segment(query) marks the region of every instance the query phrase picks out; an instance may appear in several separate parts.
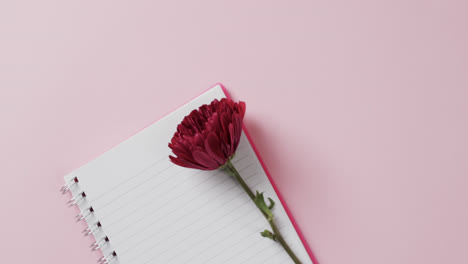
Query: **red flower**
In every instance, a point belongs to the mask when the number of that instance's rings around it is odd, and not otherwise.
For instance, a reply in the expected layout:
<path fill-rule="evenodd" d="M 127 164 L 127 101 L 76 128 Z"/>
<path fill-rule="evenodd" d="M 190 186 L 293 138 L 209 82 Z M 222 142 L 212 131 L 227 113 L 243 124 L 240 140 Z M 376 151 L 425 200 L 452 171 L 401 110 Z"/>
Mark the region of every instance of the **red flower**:
<path fill-rule="evenodd" d="M 205 170 L 214 170 L 225 164 L 234 154 L 238 146 L 242 130 L 242 123 L 246 106 L 244 102 L 235 103 L 233 100 L 223 98 L 219 101 L 216 99 L 208 105 L 202 105 L 198 110 L 194 110 L 187 116 L 183 120 L 178 126 L 169 146 L 175 156 L 169 156 L 171 161 L 177 165 L 189 168 L 193 168 Z"/>

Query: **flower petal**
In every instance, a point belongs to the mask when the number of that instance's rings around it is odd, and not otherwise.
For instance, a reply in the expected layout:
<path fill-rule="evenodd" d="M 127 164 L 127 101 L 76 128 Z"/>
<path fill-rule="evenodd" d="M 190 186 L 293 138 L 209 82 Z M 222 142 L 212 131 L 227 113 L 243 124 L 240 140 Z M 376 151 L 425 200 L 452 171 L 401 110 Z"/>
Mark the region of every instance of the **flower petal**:
<path fill-rule="evenodd" d="M 222 150 L 222 145 L 215 133 L 211 132 L 212 133 L 209 133 L 205 140 L 205 149 L 208 154 L 216 161 L 219 166 L 224 165 L 227 161 L 226 156 L 225 156 L 223 151 Z"/>
<path fill-rule="evenodd" d="M 197 150 L 194 150 L 193 152 L 193 156 L 196 162 L 202 166 L 207 168 L 204 168 L 208 170 L 213 170 L 218 168 L 219 166 L 215 160 L 214 160 L 205 152 Z"/>

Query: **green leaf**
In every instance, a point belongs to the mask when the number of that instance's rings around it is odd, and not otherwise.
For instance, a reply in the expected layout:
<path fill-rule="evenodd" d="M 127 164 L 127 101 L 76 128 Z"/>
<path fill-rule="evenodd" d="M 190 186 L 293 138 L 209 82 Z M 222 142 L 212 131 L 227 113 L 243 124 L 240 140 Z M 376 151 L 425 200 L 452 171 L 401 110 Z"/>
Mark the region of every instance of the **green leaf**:
<path fill-rule="evenodd" d="M 264 192 L 260 193 L 257 191 L 256 190 L 255 203 L 260 210 L 266 215 L 270 218 L 274 217 L 273 216 L 272 212 L 270 210 L 269 206 L 267 206 L 264 199 L 263 193 Z"/>
<path fill-rule="evenodd" d="M 276 241 L 276 237 L 272 232 L 268 230 L 264 230 L 263 232 L 260 232 L 261 236 L 264 237 L 269 238 L 275 241 Z"/>
<path fill-rule="evenodd" d="M 268 207 L 270 210 L 273 209 L 273 208 L 275 204 L 275 202 L 270 198 L 268 198 L 268 199 L 270 203 L 270 205 Z"/>

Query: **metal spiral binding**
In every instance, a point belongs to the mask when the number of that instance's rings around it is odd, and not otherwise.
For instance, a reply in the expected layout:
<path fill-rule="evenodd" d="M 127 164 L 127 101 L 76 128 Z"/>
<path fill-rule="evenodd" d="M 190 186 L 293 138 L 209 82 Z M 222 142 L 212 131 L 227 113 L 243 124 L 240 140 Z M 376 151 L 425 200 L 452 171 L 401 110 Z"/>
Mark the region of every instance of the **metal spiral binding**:
<path fill-rule="evenodd" d="M 92 206 L 89 207 L 82 212 L 76 216 L 77 222 L 78 222 L 84 219 L 94 212 L 94 210 Z"/>
<path fill-rule="evenodd" d="M 75 177 L 72 179 L 61 188 L 61 190 L 62 194 L 66 194 L 74 184 L 78 183 L 78 179 L 79 178 Z"/>
<path fill-rule="evenodd" d="M 90 247 L 92 250 L 93 251 L 95 251 L 99 249 L 107 243 L 109 242 L 109 238 L 107 236 L 105 237 L 100 240 L 93 243 Z"/>
<path fill-rule="evenodd" d="M 112 252 L 112 253 L 106 256 L 101 257 L 98 261 L 98 263 L 103 264 L 108 264 L 110 260 L 116 257 L 117 255 L 115 251 Z"/>
<path fill-rule="evenodd" d="M 87 236 L 92 234 L 96 231 L 102 226 L 100 222 L 99 221 L 89 227 L 87 229 L 83 230 L 84 235 Z"/>
<path fill-rule="evenodd" d="M 67 203 L 70 207 L 76 205 L 82 201 L 86 198 L 86 194 L 83 190 L 76 195 L 71 198 Z M 93 243 L 90 247 L 92 251 L 95 251 L 102 248 L 105 245 L 109 243 L 110 239 L 106 236 Z M 88 236 L 94 233 L 102 227 L 101 221 L 97 221 L 84 230 L 83 229 L 84 236 Z M 94 209 L 91 205 L 78 214 L 76 217 L 76 221 L 78 222 L 89 217 L 90 215 L 94 213 Z M 71 190 L 74 185 L 76 185 L 79 181 L 77 177 L 74 177 L 61 188 L 60 191 L 63 194 L 65 194 Z M 116 258 L 117 255 L 115 251 L 112 251 L 112 253 L 105 255 L 98 260 L 98 264 L 108 264 L 112 259 Z"/>
<path fill-rule="evenodd" d="M 69 207 L 76 205 L 76 204 L 86 197 L 86 196 L 85 192 L 82 192 L 78 194 L 78 197 L 73 197 L 66 203 L 69 204 Z"/>

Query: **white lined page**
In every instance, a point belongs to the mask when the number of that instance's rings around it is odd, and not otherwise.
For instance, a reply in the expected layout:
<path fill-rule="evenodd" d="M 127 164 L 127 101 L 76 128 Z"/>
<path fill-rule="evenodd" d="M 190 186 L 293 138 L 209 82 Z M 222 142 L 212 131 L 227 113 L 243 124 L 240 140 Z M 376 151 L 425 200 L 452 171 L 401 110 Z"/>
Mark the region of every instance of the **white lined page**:
<path fill-rule="evenodd" d="M 105 255 L 115 250 L 118 257 L 114 261 L 121 264 L 181 263 L 293 263 L 278 243 L 260 236 L 259 232 L 269 228 L 268 223 L 238 183 L 231 177 L 221 170 L 203 171 L 179 167 L 171 163 L 168 156 L 171 152 L 167 146 L 178 124 L 190 111 L 217 98 L 226 97 L 220 86 L 216 86 L 159 121 L 77 170 L 65 176 L 66 182 L 76 176 L 80 181 L 72 191 L 73 195 L 85 190 L 87 198 L 78 205 L 83 210 L 91 204 L 95 210 L 94 215 L 87 219 L 89 225 L 99 220 L 103 226 L 96 234 L 97 239 L 106 235 L 110 238 L 110 244 L 102 250 Z M 266 197 L 271 197 L 276 203 L 273 211 L 278 225 L 284 237 L 303 263 L 312 263 L 293 226 L 286 214 L 248 140 L 243 133 L 233 163 L 252 190 L 264 191 Z"/>

